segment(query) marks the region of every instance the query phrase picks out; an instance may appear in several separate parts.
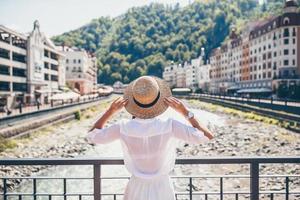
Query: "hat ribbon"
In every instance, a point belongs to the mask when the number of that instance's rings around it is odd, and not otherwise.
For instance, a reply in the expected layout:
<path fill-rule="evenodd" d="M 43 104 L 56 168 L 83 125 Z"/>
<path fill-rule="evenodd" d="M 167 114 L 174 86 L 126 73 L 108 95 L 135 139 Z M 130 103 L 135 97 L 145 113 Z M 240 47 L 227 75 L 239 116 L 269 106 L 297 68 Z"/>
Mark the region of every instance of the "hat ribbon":
<path fill-rule="evenodd" d="M 160 97 L 160 92 L 159 90 L 157 97 L 156 96 L 155 100 L 148 104 L 143 104 L 139 102 L 133 97 L 134 102 L 140 107 L 144 108 L 148 108 L 156 104 Z"/>

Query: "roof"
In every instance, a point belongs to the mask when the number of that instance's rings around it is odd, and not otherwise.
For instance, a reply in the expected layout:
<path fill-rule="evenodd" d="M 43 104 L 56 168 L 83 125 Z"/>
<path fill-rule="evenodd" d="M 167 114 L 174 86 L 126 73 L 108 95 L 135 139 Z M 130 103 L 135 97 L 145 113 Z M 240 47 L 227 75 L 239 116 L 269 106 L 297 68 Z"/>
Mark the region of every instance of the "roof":
<path fill-rule="evenodd" d="M 173 87 L 172 92 L 189 92 L 192 90 L 189 88 L 174 88 Z"/>
<path fill-rule="evenodd" d="M 271 92 L 273 91 L 269 88 L 250 88 L 246 89 L 242 89 L 237 91 L 237 93 L 262 93 Z"/>
<path fill-rule="evenodd" d="M 294 0 L 288 0 L 285 2 L 285 6 L 283 7 L 298 7 L 298 5 L 296 1 Z"/>

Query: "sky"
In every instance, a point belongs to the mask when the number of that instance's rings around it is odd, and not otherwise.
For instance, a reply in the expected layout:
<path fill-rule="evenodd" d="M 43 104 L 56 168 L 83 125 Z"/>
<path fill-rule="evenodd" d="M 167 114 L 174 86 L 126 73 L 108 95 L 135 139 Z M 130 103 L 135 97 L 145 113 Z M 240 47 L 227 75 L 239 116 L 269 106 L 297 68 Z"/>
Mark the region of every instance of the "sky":
<path fill-rule="evenodd" d="M 187 5 L 193 0 L 0 0 L 0 24 L 22 33 L 30 32 L 33 28 L 33 22 L 38 19 L 40 23 L 40 30 L 49 36 L 57 35 L 77 28 L 91 21 L 92 19 L 104 16 L 116 17 L 126 12 L 130 7 L 141 6 L 149 4 L 152 2 L 157 2 L 165 4 L 174 4 L 179 3 L 182 7 Z"/>

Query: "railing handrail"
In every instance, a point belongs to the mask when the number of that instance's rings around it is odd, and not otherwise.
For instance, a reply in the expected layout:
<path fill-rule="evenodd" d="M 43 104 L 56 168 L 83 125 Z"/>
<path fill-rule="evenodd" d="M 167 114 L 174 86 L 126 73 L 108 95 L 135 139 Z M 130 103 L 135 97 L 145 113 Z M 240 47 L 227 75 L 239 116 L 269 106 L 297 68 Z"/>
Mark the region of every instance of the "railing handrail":
<path fill-rule="evenodd" d="M 0 158 L 0 165 L 123 165 L 124 163 L 123 158 L 117 157 L 103 157 L 101 158 Z M 273 157 L 258 157 L 254 156 L 252 157 L 197 157 L 181 158 L 177 158 L 175 162 L 177 164 L 247 164 L 254 163 L 261 164 L 284 163 L 300 163 L 300 156 L 289 156 L 281 157 L 283 156 Z"/>
<path fill-rule="evenodd" d="M 260 191 L 259 186 L 259 178 L 262 178 L 259 173 L 259 168 L 260 164 L 285 163 L 300 163 L 300 156 L 286 156 L 284 157 L 281 156 L 277 157 L 213 157 L 205 158 L 197 157 L 181 158 L 177 158 L 175 163 L 178 164 L 250 164 L 250 172 L 249 176 L 250 180 L 250 192 L 249 192 L 251 200 L 258 200 Z M 101 195 L 104 195 L 101 191 L 101 165 L 123 165 L 125 161 L 121 158 L 116 158 L 108 157 L 106 158 L 6 158 L 0 159 L 0 165 L 60 165 L 93 165 L 93 183 L 94 193 L 93 191 L 94 200 L 101 200 Z M 6 200 L 9 194 L 7 190 L 7 179 L 2 177 L 4 187 L 3 191 L 4 200 Z M 193 178 L 189 176 L 189 192 L 190 200 L 192 200 L 193 194 Z M 285 194 L 287 200 L 290 194 L 289 187 L 289 177 L 285 177 L 286 189 Z M 225 177 L 220 177 L 220 198 L 223 199 L 223 195 L 227 193 L 223 191 L 223 180 Z M 33 195 L 35 200 L 38 194 L 37 192 L 36 179 L 33 179 Z M 62 195 L 66 198 L 67 194 L 66 187 L 67 178 L 64 178 L 64 192 Z M 204 193 L 207 195 L 209 193 Z M 116 194 L 113 196 L 116 197 Z"/>

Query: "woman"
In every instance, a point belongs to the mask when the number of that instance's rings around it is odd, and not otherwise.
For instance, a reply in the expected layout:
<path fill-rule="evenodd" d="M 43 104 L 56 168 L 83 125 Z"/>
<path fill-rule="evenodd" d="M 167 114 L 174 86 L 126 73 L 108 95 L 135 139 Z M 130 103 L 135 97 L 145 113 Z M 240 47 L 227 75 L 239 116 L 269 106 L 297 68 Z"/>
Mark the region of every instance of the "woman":
<path fill-rule="evenodd" d="M 174 139 L 178 139 L 195 144 L 212 139 L 213 135 L 205 126 L 201 125 L 190 110 L 179 100 L 171 96 L 171 91 L 165 82 L 159 78 L 148 76 L 142 76 L 129 84 L 125 90 L 123 98 L 118 98 L 111 104 L 109 108 L 95 124 L 88 135 L 88 140 L 92 143 L 101 144 L 120 139 L 123 149 L 125 166 L 132 175 L 127 185 L 124 196 L 124 200 L 174 200 L 175 198 L 173 187 L 169 177 L 169 172 L 173 169 L 175 162 L 175 152 Z M 124 107 L 134 118 L 125 122 L 120 122 L 109 127 L 104 128 L 104 126 L 111 117 Z M 173 119 L 162 120 L 158 116 L 166 110 L 169 106 L 182 115 L 188 120 L 191 126 L 185 124 Z"/>

